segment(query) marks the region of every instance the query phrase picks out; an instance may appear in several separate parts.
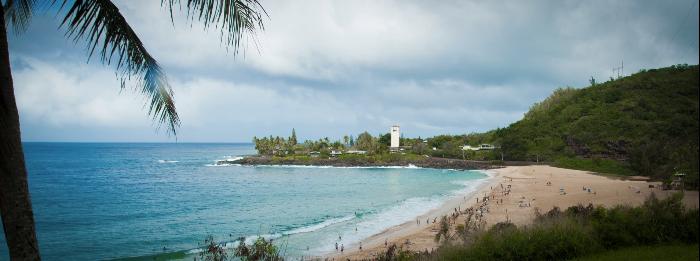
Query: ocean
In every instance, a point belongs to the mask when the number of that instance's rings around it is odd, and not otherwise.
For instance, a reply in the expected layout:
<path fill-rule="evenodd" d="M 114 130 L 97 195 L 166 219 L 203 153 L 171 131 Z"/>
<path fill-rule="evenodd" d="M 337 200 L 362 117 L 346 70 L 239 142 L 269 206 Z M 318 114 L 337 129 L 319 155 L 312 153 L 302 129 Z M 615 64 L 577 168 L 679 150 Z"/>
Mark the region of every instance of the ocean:
<path fill-rule="evenodd" d="M 192 259 L 208 235 L 230 247 L 236 246 L 238 237 L 246 237 L 249 242 L 259 235 L 273 240 L 288 259 L 296 259 L 303 256 L 317 256 L 334 251 L 335 241 L 348 247 L 389 227 L 411 221 L 460 193 L 472 191 L 488 177 L 483 172 L 429 169 L 411 167 L 355 168 L 268 166 L 215 166 L 216 161 L 255 153 L 252 144 L 170 143 L 56 143 L 30 142 L 24 144 L 32 200 L 41 255 L 44 260 L 96 260 L 131 259 L 135 260 Z M 4 234 L 0 238 L 0 259 L 9 260 Z"/>

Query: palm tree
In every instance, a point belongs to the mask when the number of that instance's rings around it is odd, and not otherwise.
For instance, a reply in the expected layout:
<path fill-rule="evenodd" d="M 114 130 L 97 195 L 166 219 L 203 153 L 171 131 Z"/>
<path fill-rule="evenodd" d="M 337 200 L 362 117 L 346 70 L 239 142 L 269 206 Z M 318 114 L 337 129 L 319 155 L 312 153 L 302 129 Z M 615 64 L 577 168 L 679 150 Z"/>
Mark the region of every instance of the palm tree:
<path fill-rule="evenodd" d="M 7 28 L 11 27 L 17 34 L 23 32 L 27 27 L 35 10 L 41 5 L 48 6 L 60 3 L 59 14 L 65 15 L 59 26 L 67 30 L 66 36 L 76 41 L 86 40 L 90 56 L 97 54 L 105 64 L 114 64 L 123 89 L 130 79 L 135 79 L 135 88 L 148 98 L 148 113 L 159 127 L 165 125 L 169 134 L 175 135 L 180 122 L 175 106 L 172 90 L 162 69 L 150 54 L 114 3 L 109 0 L 0 0 L 0 211 L 11 260 L 41 260 L 36 238 L 33 214 L 27 180 L 27 174 L 21 140 L 19 117 L 14 95 L 7 36 Z M 264 9 L 257 0 L 161 0 L 161 5 L 168 7 L 172 18 L 174 7 L 181 11 L 184 5 L 188 17 L 202 22 L 206 27 L 212 25 L 222 30 L 221 41 L 232 48 L 235 56 L 243 40 L 255 36 L 258 29 L 263 30 L 263 17 L 267 15 Z"/>

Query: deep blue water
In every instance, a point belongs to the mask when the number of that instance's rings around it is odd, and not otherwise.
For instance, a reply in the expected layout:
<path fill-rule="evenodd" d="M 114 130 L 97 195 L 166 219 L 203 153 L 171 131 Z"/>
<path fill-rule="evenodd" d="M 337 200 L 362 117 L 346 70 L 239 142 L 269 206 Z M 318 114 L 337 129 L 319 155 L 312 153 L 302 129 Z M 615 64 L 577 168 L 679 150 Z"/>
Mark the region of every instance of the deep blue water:
<path fill-rule="evenodd" d="M 343 244 L 349 246 L 390 226 L 413 220 L 418 215 L 438 206 L 458 190 L 470 190 L 486 176 L 478 172 L 411 168 L 349 168 L 212 166 L 216 160 L 255 153 L 251 144 L 135 143 L 25 143 L 24 147 L 29 174 L 29 181 L 41 254 L 44 260 L 98 260 L 137 257 L 152 261 L 153 256 L 164 258 L 172 257 L 174 253 L 194 253 L 207 235 L 213 235 L 216 240 L 235 245 L 236 237 L 247 236 L 249 240 L 257 235 L 273 238 L 282 246 L 285 254 L 291 258 L 306 255 L 319 255 L 332 249 L 340 234 Z M 8 259 L 4 235 L 0 235 L 0 259 Z"/>

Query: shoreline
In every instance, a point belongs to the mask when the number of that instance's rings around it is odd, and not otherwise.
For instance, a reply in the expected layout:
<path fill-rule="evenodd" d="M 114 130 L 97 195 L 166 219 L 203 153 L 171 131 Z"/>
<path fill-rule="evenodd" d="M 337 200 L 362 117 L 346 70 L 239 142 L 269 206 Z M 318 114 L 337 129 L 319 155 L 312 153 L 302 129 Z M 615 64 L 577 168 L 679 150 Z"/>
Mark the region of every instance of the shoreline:
<path fill-rule="evenodd" d="M 494 161 L 481 161 L 454 159 L 431 157 L 405 157 L 399 154 L 393 154 L 397 157 L 385 159 L 376 159 L 369 156 L 363 156 L 351 158 L 319 158 L 295 157 L 248 156 L 216 161 L 215 166 L 235 165 L 248 166 L 298 166 L 331 167 L 355 167 L 359 168 L 364 167 L 370 168 L 375 167 L 406 167 L 413 166 L 423 168 L 466 170 L 485 170 L 503 167 L 503 163 Z M 530 164 L 529 162 L 509 162 L 509 165 L 517 165 Z"/>
<path fill-rule="evenodd" d="M 381 232 L 361 240 L 363 251 L 360 251 L 358 243 L 346 246 L 346 250 L 342 253 L 339 252 L 329 253 L 322 257 L 333 259 L 338 258 L 344 260 L 347 258 L 358 258 L 358 255 L 363 258 L 371 258 L 363 254 L 381 249 L 384 249 L 385 239 L 390 246 L 394 242 L 397 246 L 404 244 L 406 239 L 410 240 L 412 244 L 417 244 L 424 247 L 428 250 L 437 247 L 431 237 L 427 238 L 422 238 L 415 241 L 411 239 L 414 235 L 423 233 L 426 229 L 436 227 L 439 222 L 440 217 L 451 214 L 455 209 L 464 210 L 472 205 L 471 202 L 475 202 L 476 198 L 490 190 L 490 187 L 498 183 L 500 172 L 494 171 L 498 169 L 489 169 L 485 170 L 476 170 L 488 176 L 471 191 L 461 193 L 453 196 L 442 203 L 439 207 L 432 209 L 425 213 L 416 217 L 416 220 L 403 223 L 402 224 L 390 227 Z M 427 219 L 430 223 L 426 224 Z M 416 223 L 420 220 L 420 224 Z"/>
<path fill-rule="evenodd" d="M 439 217 L 453 213 L 455 208 L 461 208 L 462 212 L 469 207 L 476 207 L 484 202 L 476 203 L 476 199 L 486 196 L 493 199 L 486 202 L 487 211 L 483 217 L 487 228 L 499 222 L 509 221 L 518 226 L 530 224 L 534 219 L 536 209 L 545 212 L 556 206 L 563 209 L 579 204 L 611 207 L 617 205 L 640 205 L 653 192 L 659 198 L 666 198 L 675 191 L 664 191 L 659 188 L 660 182 L 651 182 L 639 180 L 625 180 L 598 175 L 585 171 L 565 169 L 547 166 L 510 166 L 503 168 L 484 170 L 490 177 L 473 192 L 461 194 L 445 202 L 438 208 L 418 217 L 421 222 L 409 222 L 389 228 L 379 233 L 362 240 L 362 250 L 356 245 L 347 246 L 343 253 L 337 252 L 326 254 L 323 258 L 345 260 L 371 259 L 378 254 L 386 251 L 385 239 L 389 247 L 393 244 L 405 250 L 416 251 L 431 251 L 440 245 L 433 240 L 439 225 Z M 698 191 L 685 191 L 684 203 L 687 207 L 698 208 Z M 455 219 L 455 224 L 463 224 L 465 220 L 464 214 Z M 426 218 L 438 218 L 435 223 L 425 224 Z M 505 189 L 509 184 L 512 188 L 507 194 L 498 184 L 503 184 Z M 590 192 L 581 188 L 591 188 Z M 454 224 L 450 230 L 453 234 Z"/>

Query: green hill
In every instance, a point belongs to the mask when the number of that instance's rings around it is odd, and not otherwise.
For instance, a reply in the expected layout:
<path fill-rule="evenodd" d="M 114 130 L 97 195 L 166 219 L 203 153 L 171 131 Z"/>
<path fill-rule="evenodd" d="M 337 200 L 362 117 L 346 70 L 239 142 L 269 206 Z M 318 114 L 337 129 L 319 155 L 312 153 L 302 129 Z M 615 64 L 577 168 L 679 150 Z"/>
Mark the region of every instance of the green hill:
<path fill-rule="evenodd" d="M 584 169 L 607 173 L 627 175 L 643 175 L 665 180 L 676 171 L 688 174 L 693 187 L 697 187 L 698 168 L 699 76 L 698 66 L 678 65 L 665 68 L 642 71 L 633 75 L 580 89 L 566 88 L 557 90 L 545 100 L 532 106 L 523 119 L 508 126 L 485 134 L 495 143 L 501 145 L 505 158 L 512 160 L 530 160 L 551 161 L 563 167 Z"/>

